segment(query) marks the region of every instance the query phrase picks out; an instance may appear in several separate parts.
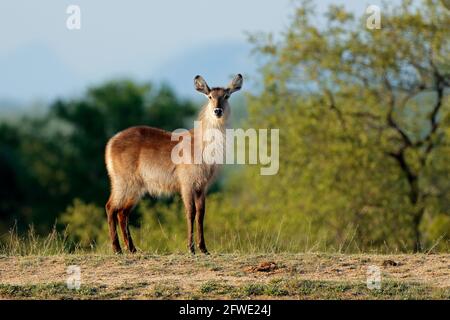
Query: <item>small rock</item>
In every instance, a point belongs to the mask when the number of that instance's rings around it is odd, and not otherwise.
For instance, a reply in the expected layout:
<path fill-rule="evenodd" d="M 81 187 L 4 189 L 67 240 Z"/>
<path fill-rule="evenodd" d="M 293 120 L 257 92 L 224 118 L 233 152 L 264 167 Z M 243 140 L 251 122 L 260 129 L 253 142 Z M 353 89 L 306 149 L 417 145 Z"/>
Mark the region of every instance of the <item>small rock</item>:
<path fill-rule="evenodd" d="M 263 262 L 257 266 L 250 268 L 251 271 L 266 272 L 270 272 L 275 270 L 279 268 L 278 267 L 276 263 L 272 261 L 268 261 L 270 262 Z"/>
<path fill-rule="evenodd" d="M 399 266 L 399 262 L 394 261 L 389 259 L 385 260 L 384 260 L 382 264 L 384 266 Z"/>

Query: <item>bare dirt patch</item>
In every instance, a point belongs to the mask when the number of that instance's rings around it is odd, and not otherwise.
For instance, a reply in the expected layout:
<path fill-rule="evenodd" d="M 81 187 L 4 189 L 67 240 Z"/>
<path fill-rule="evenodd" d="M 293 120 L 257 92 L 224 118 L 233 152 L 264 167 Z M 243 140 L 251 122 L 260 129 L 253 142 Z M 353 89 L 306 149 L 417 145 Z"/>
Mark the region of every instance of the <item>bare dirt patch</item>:
<path fill-rule="evenodd" d="M 299 254 L 245 255 L 219 254 L 207 256 L 138 254 L 117 256 L 104 255 L 26 256 L 22 257 L 0 256 L 0 298 L 80 298 L 159 299 L 172 298 L 179 299 L 202 298 L 279 298 L 302 299 L 316 298 L 333 299 L 350 298 L 354 299 L 375 298 L 431 298 L 448 299 L 450 287 L 450 254 L 432 255 L 355 255 L 333 254 Z M 84 289 L 83 294 L 66 291 L 65 286 L 68 265 L 78 265 L 81 269 L 81 282 Z M 372 292 L 366 288 L 367 270 L 369 266 L 376 266 L 380 268 L 382 276 L 382 285 L 388 291 Z"/>

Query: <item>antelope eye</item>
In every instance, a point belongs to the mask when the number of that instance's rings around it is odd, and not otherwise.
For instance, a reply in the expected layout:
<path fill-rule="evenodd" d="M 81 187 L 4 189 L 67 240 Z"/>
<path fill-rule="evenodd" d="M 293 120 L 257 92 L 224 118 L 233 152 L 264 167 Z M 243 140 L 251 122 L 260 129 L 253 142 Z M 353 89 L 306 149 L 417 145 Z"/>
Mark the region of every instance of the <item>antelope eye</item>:
<path fill-rule="evenodd" d="M 207 97 L 211 100 L 213 98 L 210 96 Z"/>
<path fill-rule="evenodd" d="M 228 95 L 225 95 L 224 98 L 227 99 L 231 96 Z"/>

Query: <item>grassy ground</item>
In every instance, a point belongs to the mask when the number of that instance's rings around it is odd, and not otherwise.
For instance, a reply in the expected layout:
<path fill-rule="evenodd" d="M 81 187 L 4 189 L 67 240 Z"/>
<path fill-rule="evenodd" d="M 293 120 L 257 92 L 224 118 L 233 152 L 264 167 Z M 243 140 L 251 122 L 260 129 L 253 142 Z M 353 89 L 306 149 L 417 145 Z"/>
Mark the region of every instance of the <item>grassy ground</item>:
<path fill-rule="evenodd" d="M 368 255 L 312 254 L 218 255 L 152 255 L 144 254 L 115 256 L 109 255 L 84 255 L 29 256 L 0 256 L 0 298 L 5 299 L 266 299 L 450 299 L 450 254 L 430 255 L 421 254 L 413 255 Z M 68 289 L 66 285 L 68 265 L 78 265 L 81 269 L 81 286 L 79 290 Z M 369 266 L 379 267 L 381 271 L 381 289 L 367 289 L 367 271 Z"/>

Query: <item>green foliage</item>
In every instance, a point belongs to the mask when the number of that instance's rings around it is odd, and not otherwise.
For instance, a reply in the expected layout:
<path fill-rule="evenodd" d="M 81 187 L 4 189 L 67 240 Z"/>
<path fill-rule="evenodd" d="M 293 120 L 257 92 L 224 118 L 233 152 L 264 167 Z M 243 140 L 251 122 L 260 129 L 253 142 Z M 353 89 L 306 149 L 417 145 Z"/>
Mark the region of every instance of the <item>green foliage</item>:
<path fill-rule="evenodd" d="M 33 223 L 39 233 L 47 233 L 60 214 L 76 198 L 103 208 L 109 193 L 108 180 L 104 163 L 104 150 L 107 140 L 115 133 L 130 126 L 147 124 L 172 130 L 186 125 L 186 121 L 196 112 L 192 102 L 178 98 L 168 86 L 155 87 L 149 84 L 140 84 L 127 80 L 117 80 L 90 88 L 84 96 L 71 99 L 61 99 L 52 104 L 47 114 L 37 117 L 25 116 L 17 123 L 0 123 L 0 179 L 4 182 L 0 187 L 0 233 L 5 233 L 16 220 L 20 233 L 28 224 Z"/>
<path fill-rule="evenodd" d="M 108 235 L 108 229 L 105 211 L 103 208 L 91 203 L 85 203 L 79 199 L 75 199 L 72 205 L 69 206 L 61 215 L 60 222 L 66 226 L 66 230 L 70 240 L 74 243 L 76 243 L 82 248 L 88 248 L 93 247 L 97 244 L 106 242 Z"/>
<path fill-rule="evenodd" d="M 142 250 L 161 253 L 178 252 L 184 252 L 186 248 L 186 224 L 184 215 L 184 211 L 181 199 L 178 197 L 173 201 L 159 201 L 153 205 L 147 200 L 143 200 L 133 214 L 137 214 L 139 221 L 138 227 L 131 228 L 131 232 L 136 241 L 137 246 Z"/>
<path fill-rule="evenodd" d="M 36 256 L 57 255 L 67 253 L 70 251 L 70 245 L 65 232 L 58 232 L 55 227 L 47 236 L 41 236 L 37 234 L 33 226 L 31 225 L 26 233 L 22 235 L 17 232 L 17 228 L 13 227 L 8 234 L 3 235 L 0 244 L 0 255 L 21 256 L 27 256 L 32 255 Z"/>
<path fill-rule="evenodd" d="M 426 239 L 430 239 L 430 243 L 431 249 L 438 251 L 444 251 L 448 250 L 448 244 L 450 237 L 450 216 L 447 214 L 434 214 L 428 222 L 424 224 L 423 229 Z M 435 242 L 431 244 L 431 240 Z"/>
<path fill-rule="evenodd" d="M 417 7 L 404 2 L 399 8 L 390 7 L 383 10 L 383 24 L 380 30 L 365 29 L 365 16 L 358 21 L 342 7 L 331 7 L 327 15 L 327 23 L 322 28 L 314 24 L 315 9 L 307 2 L 300 4 L 286 32 L 277 41 L 273 35 L 252 36 L 256 49 L 268 61 L 262 68 L 263 90 L 249 99 L 249 127 L 280 128 L 280 173 L 273 177 L 262 177 L 257 170 L 251 169 L 240 175 L 240 191 L 235 191 L 239 196 L 232 207 L 233 211 L 243 211 L 266 223 L 268 230 L 276 228 L 273 220 L 285 221 L 281 236 L 290 235 L 280 242 L 318 243 L 320 249 L 331 246 L 339 250 L 416 250 L 433 247 L 440 238 L 440 250 L 448 250 L 448 227 L 444 221 L 450 215 L 449 180 L 445 178 L 449 175 L 449 109 L 448 86 L 450 77 L 448 44 L 450 13 L 437 1 L 426 1 Z M 429 228 L 435 231 L 424 233 L 420 230 Z M 440 228 L 432 228 L 433 220 Z"/>
<path fill-rule="evenodd" d="M 355 17 L 340 6 L 331 6 L 325 16 L 325 24 L 315 24 L 316 9 L 307 1 L 298 3 L 286 31 L 280 35 L 260 34 L 251 37 L 256 52 L 263 57 L 259 91 L 247 97 L 248 110 L 241 109 L 232 122 L 241 124 L 244 114 L 248 117 L 245 128 L 280 128 L 280 170 L 276 176 L 261 176 L 258 165 L 224 169 L 226 180 L 212 188 L 207 200 L 206 237 L 210 251 L 231 252 L 329 251 L 348 252 L 375 251 L 380 252 L 430 250 L 448 252 L 450 228 L 450 112 L 449 85 L 450 81 L 449 40 L 450 13 L 437 0 L 428 0 L 420 3 L 405 1 L 398 7 L 386 6 L 382 13 L 382 29 L 369 30 L 365 26 L 365 16 Z M 191 101 L 179 99 L 169 87 L 118 80 L 90 88 L 84 96 L 56 101 L 44 117 L 25 117 L 18 123 L 0 123 L 0 204 L 0 234 L 4 234 L 17 219 L 19 227 L 33 223 L 39 233 L 46 232 L 56 219 L 67 231 L 70 242 L 84 248 L 109 248 L 104 207 L 108 194 L 108 182 L 103 157 L 106 141 L 115 133 L 129 126 L 145 124 L 170 130 L 187 126 L 196 111 Z M 186 251 L 186 224 L 181 200 L 177 196 L 173 199 L 142 201 L 131 217 L 131 232 L 138 248 L 145 251 L 167 252 Z M 273 295 L 284 293 L 273 287 Z"/>

